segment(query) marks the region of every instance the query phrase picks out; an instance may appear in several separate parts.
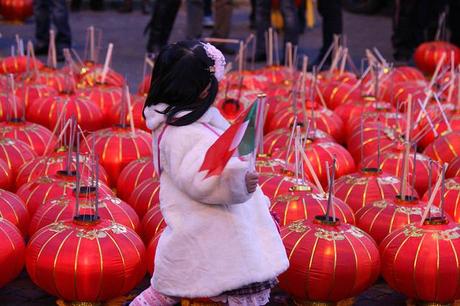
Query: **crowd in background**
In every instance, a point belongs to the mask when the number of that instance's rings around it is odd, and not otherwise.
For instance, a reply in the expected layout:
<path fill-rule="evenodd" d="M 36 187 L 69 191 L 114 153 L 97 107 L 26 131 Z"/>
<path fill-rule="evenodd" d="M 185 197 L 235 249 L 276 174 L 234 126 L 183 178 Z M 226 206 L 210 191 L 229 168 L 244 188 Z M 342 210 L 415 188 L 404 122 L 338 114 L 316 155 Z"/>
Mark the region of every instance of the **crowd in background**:
<path fill-rule="evenodd" d="M 460 46 L 460 18 L 456 18 L 460 13 L 460 0 L 395 0 L 392 41 L 394 49 L 394 60 L 405 63 L 409 61 L 416 46 L 426 40 L 433 40 L 438 25 L 439 16 L 446 11 L 446 23 L 451 33 L 450 41 Z M 282 15 L 284 23 L 284 42 L 290 42 L 294 45 L 298 44 L 299 36 L 305 29 L 305 20 L 306 0 L 248 0 L 251 6 L 250 21 L 250 27 L 256 32 L 257 42 L 257 49 L 254 60 L 261 62 L 266 60 L 265 39 L 265 33 L 271 25 L 271 15 L 272 5 L 277 5 Z M 231 33 L 234 0 L 184 0 L 187 11 L 186 39 L 198 39 L 202 37 L 204 27 L 213 27 L 211 36 L 217 38 L 228 38 Z M 68 12 L 66 0 L 35 0 L 36 29 L 36 53 L 43 54 L 47 53 L 50 27 L 53 23 L 57 30 L 56 42 L 59 60 L 63 60 L 62 49 L 71 47 L 71 32 L 68 20 Z M 177 13 L 183 0 L 141 0 L 141 11 L 152 16 L 146 28 L 148 34 L 147 51 L 155 54 L 168 43 Z M 322 45 L 318 57 L 311 64 L 316 65 L 324 58 L 336 34 L 343 34 L 343 21 L 341 0 L 316 0 L 318 12 L 322 19 Z M 131 12 L 133 8 L 133 0 L 122 0 L 119 7 L 119 12 Z M 89 7 L 94 10 L 103 10 L 107 4 L 102 0 L 89 0 Z M 83 0 L 71 0 L 70 8 L 77 11 L 81 8 Z M 217 44 L 223 53 L 232 54 L 235 50 L 224 44 Z M 325 68 L 330 61 L 330 57 L 325 57 Z"/>

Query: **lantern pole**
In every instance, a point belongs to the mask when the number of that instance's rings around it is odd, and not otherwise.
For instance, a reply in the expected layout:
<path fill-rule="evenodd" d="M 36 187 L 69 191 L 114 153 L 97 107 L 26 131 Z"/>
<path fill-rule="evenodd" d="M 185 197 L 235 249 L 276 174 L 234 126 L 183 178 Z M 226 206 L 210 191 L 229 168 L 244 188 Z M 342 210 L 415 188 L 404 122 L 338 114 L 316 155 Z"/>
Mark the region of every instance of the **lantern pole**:
<path fill-rule="evenodd" d="M 80 141 L 79 132 L 77 132 L 76 147 L 76 205 L 75 203 L 76 212 L 75 219 L 79 219 L 80 217 L 80 213 L 79 209 L 80 203 L 79 197 L 80 197 L 80 147 Z"/>
<path fill-rule="evenodd" d="M 434 201 L 435 196 L 438 191 L 442 181 L 442 174 L 438 179 L 436 183 L 432 193 L 431 194 L 424 213 L 420 222 L 420 226 L 422 226 L 426 219 L 433 203 Z M 444 164 L 442 168 L 444 172 L 447 167 L 447 164 Z"/>

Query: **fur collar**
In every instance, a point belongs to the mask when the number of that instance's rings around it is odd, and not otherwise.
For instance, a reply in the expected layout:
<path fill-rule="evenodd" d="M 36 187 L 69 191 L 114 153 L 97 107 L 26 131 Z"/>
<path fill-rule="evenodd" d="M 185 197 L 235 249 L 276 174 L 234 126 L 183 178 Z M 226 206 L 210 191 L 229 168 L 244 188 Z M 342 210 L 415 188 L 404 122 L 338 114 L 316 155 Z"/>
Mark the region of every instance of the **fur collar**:
<path fill-rule="evenodd" d="M 168 105 L 163 103 L 156 105 L 152 105 L 144 109 L 144 113 L 146 120 L 146 125 L 150 130 L 154 131 L 158 129 L 166 120 L 166 116 L 156 111 L 162 111 L 166 109 Z M 202 117 L 197 120 L 197 122 L 210 124 L 211 125 L 222 130 L 226 130 L 229 126 L 228 122 L 220 113 L 218 109 L 213 106 L 208 109 L 208 110 Z M 185 115 L 190 112 L 182 112 L 178 114 L 178 117 Z"/>

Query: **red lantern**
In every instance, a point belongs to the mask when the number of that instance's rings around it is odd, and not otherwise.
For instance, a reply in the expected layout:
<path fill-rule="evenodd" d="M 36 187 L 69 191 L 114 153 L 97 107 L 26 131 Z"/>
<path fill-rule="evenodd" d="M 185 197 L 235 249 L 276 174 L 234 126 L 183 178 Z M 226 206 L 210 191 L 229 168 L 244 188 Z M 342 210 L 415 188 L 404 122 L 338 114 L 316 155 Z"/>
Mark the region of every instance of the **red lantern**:
<path fill-rule="evenodd" d="M 160 234 L 163 229 L 167 226 L 164 219 L 159 205 L 157 205 L 148 210 L 148 211 L 143 218 L 141 223 L 142 231 L 142 236 L 143 240 L 147 245 L 155 237 Z"/>
<path fill-rule="evenodd" d="M 398 194 L 401 184 L 399 179 L 375 168 L 364 168 L 359 172 L 341 177 L 334 182 L 334 195 L 349 205 L 355 212 L 369 204 L 379 200 L 390 199 L 394 198 Z M 407 192 L 411 191 L 410 187 L 408 187 Z"/>
<path fill-rule="evenodd" d="M 27 235 L 27 230 L 29 223 L 29 215 L 25 206 L 24 202 L 16 195 L 10 192 L 0 189 L 0 217 L 9 221 L 19 229 L 23 235 Z"/>
<path fill-rule="evenodd" d="M 23 185 L 18 189 L 17 194 L 24 202 L 31 217 L 33 217 L 38 208 L 46 202 L 60 197 L 64 195 L 68 195 L 73 193 L 73 190 L 76 186 L 76 176 L 74 171 L 69 174 L 65 171 L 59 171 L 51 176 L 42 176 Z M 113 194 L 109 187 L 108 187 L 100 183 L 100 196 Z M 92 185 L 93 182 L 87 177 L 82 177 L 81 185 Z"/>
<path fill-rule="evenodd" d="M 410 94 L 412 97 L 413 101 L 421 100 L 422 102 L 426 97 L 426 88 L 428 87 L 428 83 L 425 81 L 417 80 L 415 81 L 407 81 L 394 83 L 388 82 L 384 83 L 379 93 L 379 98 L 384 101 L 391 102 L 395 106 L 399 106 L 398 110 L 400 111 L 405 110 L 405 106 L 401 105 L 403 103 L 407 101 Z M 415 108 L 418 109 L 418 104 L 415 102 Z"/>
<path fill-rule="evenodd" d="M 364 112 L 362 116 L 362 122 L 360 117 L 351 118 L 348 122 L 346 133 L 347 135 L 351 135 L 358 130 L 359 132 L 361 125 L 361 121 L 364 127 L 368 126 L 369 123 L 379 123 L 394 130 L 400 131 L 404 131 L 406 127 L 406 121 L 403 117 L 404 115 L 400 113 L 396 112 L 385 112 L 377 111 L 375 112 Z"/>
<path fill-rule="evenodd" d="M 27 119 L 40 124 L 53 130 L 61 113 L 65 110 L 65 119 L 68 119 L 75 115 L 77 122 L 83 130 L 88 130 L 92 131 L 98 129 L 104 125 L 103 118 L 103 114 L 100 108 L 90 100 L 74 95 L 60 94 L 62 95 L 39 99 L 35 100 L 29 108 L 27 112 Z"/>
<path fill-rule="evenodd" d="M 33 0 L 0 0 L 0 11 L 1 15 L 5 18 L 5 20 L 17 22 L 23 22 L 29 17 L 33 16 Z"/>
<path fill-rule="evenodd" d="M 323 215 L 314 220 L 297 221 L 282 229 L 281 234 L 290 262 L 290 268 L 279 277 L 280 287 L 294 297 L 298 304 L 306 301 L 328 303 L 335 303 L 355 296 L 371 286 L 378 277 L 380 268 L 380 261 L 377 246 L 371 237 L 361 230 L 351 225 L 337 221 L 328 220 Z"/>
<path fill-rule="evenodd" d="M 407 178 L 408 182 L 414 182 L 414 187 L 419 195 L 423 195 L 429 186 L 430 159 L 421 153 L 416 153 L 416 161 L 414 165 L 414 157 L 413 159 L 414 152 L 408 156 L 408 174 Z M 380 165 L 377 165 L 378 156 L 374 155 L 364 159 L 361 164 L 365 168 L 380 168 L 385 172 L 396 177 L 401 177 L 404 165 L 403 150 L 394 149 L 382 153 L 380 157 Z M 433 163 L 431 165 L 432 170 L 431 183 L 434 185 L 441 171 L 439 164 Z M 415 177 L 414 174 L 414 167 L 415 165 Z"/>
<path fill-rule="evenodd" d="M 264 173 L 260 174 L 259 181 L 259 185 L 266 196 L 271 200 L 284 193 L 288 193 L 290 189 L 299 184 L 303 185 L 305 184 L 310 187 L 315 191 L 317 191 L 315 187 L 309 182 L 302 182 L 301 180 L 294 177 L 292 172 L 288 172 L 288 174 L 278 173 L 280 174 L 268 173 Z"/>
<path fill-rule="evenodd" d="M 25 143 L 19 140 L 8 138 L 0 139 L 0 159 L 4 160 L 8 165 L 12 172 L 13 176 L 13 182 L 15 178 L 19 169 L 22 165 L 36 157 L 36 156 L 32 149 Z"/>
<path fill-rule="evenodd" d="M 284 226 L 298 220 L 313 220 L 318 215 L 322 215 L 326 214 L 328 203 L 328 195 L 326 194 L 314 192 L 311 187 L 302 185 L 298 185 L 291 187 L 288 193 L 282 193 L 274 198 L 271 203 L 270 211 L 275 213 L 280 219 L 280 225 Z M 355 218 L 353 212 L 349 206 L 339 199 L 334 196 L 332 200 L 336 213 L 336 217 L 343 222 L 353 224 L 355 224 Z"/>
<path fill-rule="evenodd" d="M 112 108 L 122 103 L 122 87 L 112 87 L 101 85 L 88 88 L 83 88 L 77 91 L 77 95 L 79 95 L 88 99 L 95 103 L 102 110 L 104 117 L 108 119 L 111 115 L 112 111 Z"/>
<path fill-rule="evenodd" d="M 34 60 L 25 56 L 11 56 L 1 59 L 0 60 L 0 74 L 17 74 L 22 73 L 27 71 L 28 67 L 37 67 L 37 69 L 41 69 L 44 64 L 37 60 Z M 12 2 L 15 0 L 11 0 Z"/>
<path fill-rule="evenodd" d="M 23 268 L 24 264 L 25 248 L 24 240 L 19 230 L 10 222 L 0 217 L 0 272 L 0 288 L 18 276 Z"/>
<path fill-rule="evenodd" d="M 116 127 L 99 130 L 92 134 L 88 138 L 88 144 L 92 144 L 94 138 L 95 146 L 95 151 L 99 156 L 100 163 L 108 173 L 111 180 L 111 185 L 115 186 L 119 176 L 124 167 L 132 161 L 144 157 L 148 157 L 152 156 L 151 145 L 152 142 L 151 135 L 144 131 L 137 129 L 135 129 L 133 133 L 129 127 L 114 126 Z M 85 142 L 82 146 L 82 152 L 89 152 L 91 150 Z"/>
<path fill-rule="evenodd" d="M 52 223 L 72 219 L 76 212 L 76 198 L 74 190 L 72 195 L 68 194 L 49 201 L 40 206 L 34 215 L 30 223 L 29 230 L 29 235 L 31 236 L 44 227 Z M 140 220 L 133 208 L 121 200 L 108 194 L 98 197 L 98 214 L 101 219 L 106 219 L 125 226 L 137 232 L 140 232 Z M 91 215 L 95 214 L 96 187 L 83 186 L 79 195 L 79 215 Z"/>
<path fill-rule="evenodd" d="M 243 90 L 247 90 L 264 91 L 267 89 L 269 80 L 267 76 L 255 72 L 249 71 L 243 71 L 242 74 L 238 72 L 233 72 L 227 73 L 224 79 L 220 82 L 219 86 L 222 88 L 234 89 Z"/>
<path fill-rule="evenodd" d="M 145 275 L 145 248 L 141 240 L 133 230 L 122 225 L 106 220 L 87 222 L 70 220 L 51 224 L 37 232 L 31 239 L 27 248 L 26 265 L 29 276 L 36 285 L 51 294 L 59 297 L 66 301 L 83 302 L 89 303 L 105 301 L 127 293 L 136 286 Z"/>
<path fill-rule="evenodd" d="M 142 219 L 149 209 L 159 204 L 159 200 L 160 184 L 158 178 L 151 178 L 153 179 L 148 179 L 136 187 L 136 188 L 132 193 L 128 201 L 128 202 L 135 210 L 140 218 Z"/>
<path fill-rule="evenodd" d="M 284 152 L 289 145 L 289 141 L 291 137 L 292 131 L 285 129 L 278 129 L 273 131 L 272 131 L 264 136 L 264 152 L 271 154 L 277 150 L 282 149 Z M 308 137 L 316 142 L 335 142 L 334 138 L 326 133 L 318 129 L 310 128 Z M 293 143 L 294 140 L 292 138 L 291 142 Z M 307 134 L 304 131 L 303 135 Z"/>
<path fill-rule="evenodd" d="M 222 92 L 217 96 L 215 104 L 218 109 L 225 118 L 231 122 L 232 122 L 240 116 L 257 98 L 257 94 L 260 92 L 250 91 L 247 90 L 243 92 L 240 90 L 230 90 Z"/>
<path fill-rule="evenodd" d="M 330 82 L 320 87 L 325 101 L 329 109 L 335 110 L 338 106 L 349 103 L 352 101 L 359 101 L 362 99 L 359 90 L 359 88 L 357 89 L 351 84 L 346 83 L 337 81 L 338 82 Z"/>
<path fill-rule="evenodd" d="M 39 84 L 26 84 L 28 85 L 19 86 L 16 90 L 15 94 L 23 100 L 26 108 L 33 104 L 34 101 L 38 99 L 43 98 L 54 96 L 58 94 L 57 90 L 47 85 Z"/>
<path fill-rule="evenodd" d="M 401 200 L 400 196 L 397 197 L 381 200 L 371 203 L 360 209 L 356 212 L 357 226 L 368 233 L 378 244 L 387 236 L 394 231 L 410 223 L 420 222 L 426 206 L 425 202 L 418 201 L 416 197 L 406 195 L 405 200 Z M 439 210 L 433 208 L 430 212 L 434 215 L 439 215 Z"/>
<path fill-rule="evenodd" d="M 358 163 L 363 159 L 376 153 L 380 147 L 380 151 L 383 152 L 402 145 L 403 139 L 402 134 L 398 131 L 391 128 L 387 127 L 380 123 L 376 122 L 370 122 L 363 126 L 363 128 L 357 127 L 351 134 L 347 142 L 347 147 L 354 160 Z"/>
<path fill-rule="evenodd" d="M 99 86 L 102 85 L 107 86 L 120 87 L 121 88 L 126 82 L 122 75 L 109 68 L 104 82 L 102 80 L 103 65 L 89 63 L 87 62 L 85 67 L 81 70 L 82 72 L 79 78 L 78 88 Z"/>
<path fill-rule="evenodd" d="M 53 175 L 58 171 L 63 169 L 67 166 L 68 154 L 66 147 L 62 147 L 49 155 L 35 158 L 24 164 L 19 170 L 16 179 L 16 185 L 18 188 L 26 183 L 43 176 Z M 92 170 L 89 162 L 89 156 L 80 153 L 80 170 L 83 176 L 88 176 Z M 107 185 L 109 180 L 107 174 L 103 168 L 99 165 L 99 180 L 103 183 Z M 71 172 L 76 170 L 76 155 L 72 153 L 70 168 Z"/>
<path fill-rule="evenodd" d="M 306 104 L 307 112 L 307 119 L 312 120 L 313 126 L 311 127 L 317 128 L 327 133 L 340 142 L 343 138 L 343 123 L 340 117 L 332 111 L 326 108 L 319 106 L 319 104 L 310 102 Z M 293 107 L 285 107 L 276 111 L 272 119 L 268 124 L 267 132 L 273 131 L 277 129 L 289 129 L 293 124 L 296 116 Z M 303 123 L 305 127 L 304 116 L 300 105 L 297 109 L 298 122 Z M 312 112 L 312 107 L 314 111 Z"/>
<path fill-rule="evenodd" d="M 390 287 L 419 302 L 426 302 L 436 304 L 449 304 L 460 298 L 460 290 L 456 280 L 460 278 L 460 267 L 457 260 L 460 249 L 460 229 L 457 224 L 451 221 L 434 218 L 426 220 L 422 226 L 418 223 L 410 224 L 393 232 L 384 239 L 380 246 L 380 251 L 382 263 L 382 275 Z"/>
<path fill-rule="evenodd" d="M 444 185 L 445 183 L 445 190 L 442 199 L 444 200 L 444 204 L 443 208 L 446 213 L 454 219 L 452 220 L 458 223 L 460 220 L 460 178 L 456 177 L 445 180 Z M 438 206 L 440 206 L 442 202 L 441 199 L 442 188 L 440 188 L 436 194 L 433 203 Z M 427 201 L 430 195 L 429 191 L 423 195 L 423 200 Z"/>
<path fill-rule="evenodd" d="M 10 167 L 1 159 L 0 160 L 0 189 L 4 189 L 9 190 L 13 189 L 14 183 L 14 181 L 12 171 Z"/>
<path fill-rule="evenodd" d="M 318 79 L 322 82 L 326 82 L 327 84 L 332 83 L 344 83 L 352 85 L 357 84 L 358 80 L 357 76 L 353 73 L 348 71 L 342 71 L 336 69 L 332 71 L 326 70 L 319 72 L 318 77 Z"/>
<path fill-rule="evenodd" d="M 332 165 L 334 157 L 336 160 L 336 176 L 337 178 L 355 171 L 355 164 L 351 156 L 346 149 L 337 143 L 329 142 L 317 142 L 308 140 L 305 146 L 305 154 L 310 161 L 315 172 L 323 186 L 327 186 L 327 164 Z M 313 179 L 313 175 L 310 173 L 309 169 L 304 161 L 301 161 L 304 163 L 303 167 L 305 175 L 311 180 Z M 295 163 L 295 153 L 293 149 L 289 154 L 288 161 L 291 165 Z M 276 158 L 284 159 L 286 156 L 280 156 L 280 151 L 275 151 L 273 155 Z"/>
<path fill-rule="evenodd" d="M 438 63 L 444 54 L 445 58 L 443 64 L 445 66 L 450 65 L 451 61 L 452 52 L 453 54 L 453 63 L 455 67 L 460 63 L 460 49 L 456 46 L 448 42 L 442 41 L 432 41 L 423 43 L 417 47 L 414 54 L 414 58 L 416 66 L 426 74 L 432 74 L 435 70 Z"/>
<path fill-rule="evenodd" d="M 282 174 L 291 175 L 293 174 L 289 172 L 290 165 L 286 165 L 285 161 L 284 160 L 272 158 L 270 154 L 258 154 L 257 156 L 255 168 L 257 173 L 271 175 Z"/>
<path fill-rule="evenodd" d="M 427 112 L 433 126 L 433 129 L 429 123 L 426 115 L 422 116 L 419 124 L 420 128 L 418 129 L 425 131 L 429 131 L 418 141 L 418 145 L 422 148 L 426 148 L 437 139 L 442 136 L 448 133 L 450 129 L 454 131 L 460 131 L 460 111 L 456 110 L 456 106 L 450 103 L 446 103 L 441 106 L 445 114 L 448 119 L 450 127 L 447 124 L 444 119 L 438 106 L 436 105 L 429 105 L 427 108 Z M 436 137 L 433 130 L 436 130 L 437 136 Z"/>
<path fill-rule="evenodd" d="M 38 73 L 31 76 L 27 74 L 24 79 L 26 84 L 40 84 L 52 87 L 59 93 L 67 93 L 73 91 L 76 86 L 76 82 L 70 75 L 51 67 L 46 66 Z"/>
<path fill-rule="evenodd" d="M 433 159 L 439 162 L 444 163 L 449 163 L 459 155 L 460 151 L 460 131 L 456 131 L 445 134 L 437 139 L 426 148 L 423 153 Z"/>
<path fill-rule="evenodd" d="M 460 175 L 460 157 L 456 157 L 450 162 L 446 172 L 446 177 L 448 178 L 455 177 L 459 177 Z"/>
<path fill-rule="evenodd" d="M 137 128 L 141 129 L 150 133 L 150 130 L 147 128 L 143 114 L 144 105 L 145 101 L 145 97 L 135 95 L 131 97 L 132 112 L 134 125 Z M 120 124 L 120 120 L 122 107 L 122 104 L 118 104 L 113 107 L 108 115 L 108 121 L 111 125 L 115 125 Z M 126 112 L 125 122 L 130 122 L 131 118 L 129 112 Z"/>
<path fill-rule="evenodd" d="M 47 129 L 41 125 L 21 120 L 22 119 L 11 120 L 13 121 L 4 122 L 0 122 L 0 137 L 4 137 L 18 140 L 22 141 L 28 145 L 34 151 L 36 155 L 40 156 L 44 154 L 47 145 L 54 147 L 57 141 L 56 137 Z"/>
<path fill-rule="evenodd" d="M 147 266 L 147 270 L 151 276 L 152 274 L 153 276 L 154 268 L 154 262 L 156 251 L 161 234 L 161 230 L 159 233 L 152 238 L 149 242 L 147 246 L 146 254 Z"/>
<path fill-rule="evenodd" d="M 151 158 L 145 157 L 133 161 L 128 164 L 121 172 L 117 182 L 117 194 L 120 198 L 124 200 L 128 200 L 136 187 L 147 179 L 156 178 L 153 162 Z"/>
<path fill-rule="evenodd" d="M 142 95 L 140 96 L 146 95 L 148 94 L 150 89 L 152 77 L 151 75 L 146 75 L 141 82 L 138 87 L 138 95 Z"/>
<path fill-rule="evenodd" d="M 8 92 L 1 92 L 0 95 L 0 121 L 5 121 L 10 118 L 9 114 L 11 114 L 12 113 L 13 97 L 12 95 L 7 93 Z M 17 114 L 22 114 L 24 111 L 24 107 L 23 103 L 16 103 L 17 110 Z"/>
<path fill-rule="evenodd" d="M 344 123 L 347 133 L 347 137 L 349 136 L 348 131 L 352 130 L 349 123 L 351 121 L 353 121 L 357 118 L 361 118 L 362 115 L 368 113 L 376 113 L 383 112 L 387 113 L 396 111 L 390 103 L 380 101 L 376 101 L 371 97 L 368 98 L 364 97 L 364 103 L 358 101 L 354 101 L 346 104 L 341 105 L 334 110 L 335 113 L 341 117 Z"/>

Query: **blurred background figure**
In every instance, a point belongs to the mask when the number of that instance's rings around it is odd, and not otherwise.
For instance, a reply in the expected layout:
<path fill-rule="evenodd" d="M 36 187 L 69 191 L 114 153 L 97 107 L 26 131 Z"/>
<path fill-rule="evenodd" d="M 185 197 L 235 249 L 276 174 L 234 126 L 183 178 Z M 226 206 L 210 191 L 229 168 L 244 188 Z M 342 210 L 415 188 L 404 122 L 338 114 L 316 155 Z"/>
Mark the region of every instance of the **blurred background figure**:
<path fill-rule="evenodd" d="M 455 45 L 460 46 L 460 1 L 456 0 L 395 0 L 395 10 L 393 18 L 393 29 L 392 42 L 394 51 L 393 55 L 396 62 L 406 63 L 411 60 L 415 48 L 421 43 L 425 41 L 434 40 L 438 26 L 439 17 L 444 11 L 448 12 L 447 19 L 447 26 L 450 30 L 450 41 Z"/>
<path fill-rule="evenodd" d="M 271 25 L 271 18 L 272 0 L 256 0 L 255 12 L 256 18 L 257 47 L 255 61 L 258 62 L 266 61 L 265 34 Z M 299 29 L 298 14 L 296 5 L 295 4 L 295 0 L 280 0 L 279 3 L 280 9 L 284 22 L 284 44 L 290 42 L 294 45 L 298 45 Z M 333 0 L 326 0 L 331 1 Z"/>
<path fill-rule="evenodd" d="M 104 0 L 91 0 L 89 1 L 90 5 L 90 9 L 96 11 L 100 11 L 104 10 L 105 6 Z M 71 7 L 72 11 L 77 11 L 81 9 L 82 1 L 83 0 L 71 0 Z"/>
<path fill-rule="evenodd" d="M 146 32 L 150 33 L 147 45 L 147 52 L 153 53 L 157 53 L 161 48 L 167 44 L 176 16 L 181 4 L 181 0 L 156 0 L 153 9 L 152 17 L 146 28 Z M 230 33 L 231 21 L 233 10 L 233 0 L 214 0 L 215 23 L 211 37 L 224 38 L 228 38 Z M 186 39 L 201 39 L 203 32 L 203 26 L 205 6 L 204 0 L 187 0 L 187 22 Z M 229 54 L 234 53 L 234 51 L 223 44 L 214 44 L 223 52 Z"/>
<path fill-rule="evenodd" d="M 213 13 L 212 10 L 212 0 L 204 0 L 204 11 L 203 26 L 206 28 L 210 28 L 214 27 Z"/>
<path fill-rule="evenodd" d="M 43 55 L 48 53 L 49 35 L 51 25 L 54 25 L 56 32 L 56 48 L 58 61 L 64 61 L 63 50 L 65 48 L 71 48 L 71 31 L 68 18 L 69 18 L 67 5 L 65 0 L 34 0 L 34 12 L 36 25 L 35 34 L 36 39 L 35 46 L 35 51 L 37 55 Z"/>
<path fill-rule="evenodd" d="M 129 13 L 133 11 L 133 0 L 124 0 L 123 3 L 119 9 L 119 12 L 124 13 Z M 143 14 L 149 14 L 150 12 L 150 0 L 141 0 L 141 10 Z"/>
<path fill-rule="evenodd" d="M 318 65 L 326 54 L 333 41 L 334 35 L 341 35 L 343 32 L 343 28 L 342 5 L 341 0 L 318 0 L 318 11 L 322 19 L 322 46 L 320 50 L 319 54 L 316 59 L 312 63 L 312 65 Z M 325 61 L 325 68 L 330 65 L 332 56 L 330 54 Z M 305 18 L 302 25 L 305 27 Z"/>

